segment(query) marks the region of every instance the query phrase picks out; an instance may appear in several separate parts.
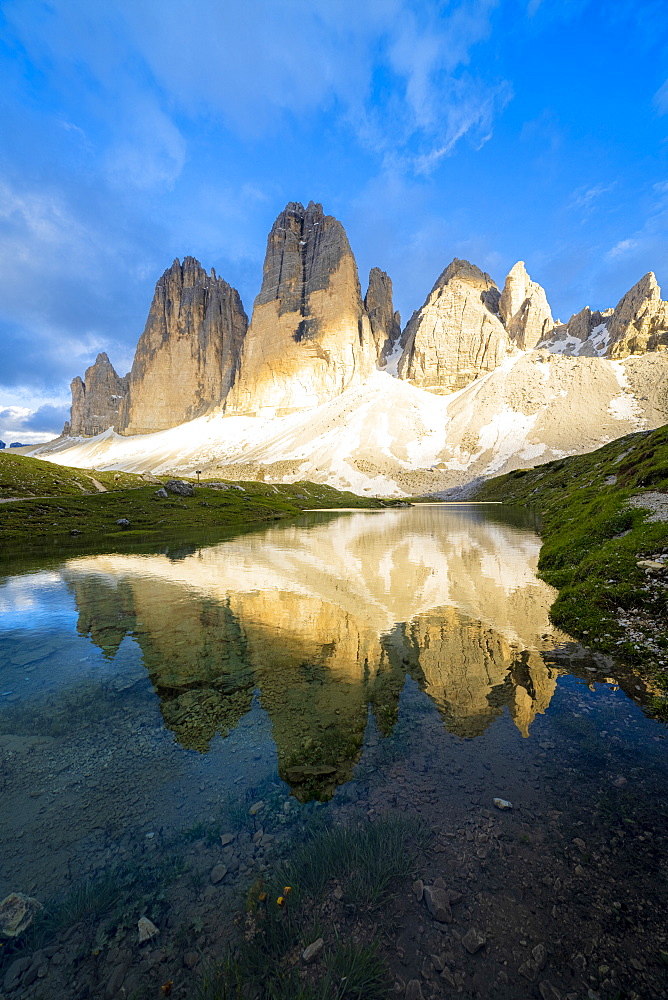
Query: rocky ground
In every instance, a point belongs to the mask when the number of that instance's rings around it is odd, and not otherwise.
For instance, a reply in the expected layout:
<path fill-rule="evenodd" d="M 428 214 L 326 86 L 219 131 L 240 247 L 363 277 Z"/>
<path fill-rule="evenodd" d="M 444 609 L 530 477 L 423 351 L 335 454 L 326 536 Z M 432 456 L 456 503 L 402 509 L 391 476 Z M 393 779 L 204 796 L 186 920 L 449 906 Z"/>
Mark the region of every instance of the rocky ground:
<path fill-rule="evenodd" d="M 307 983 L 324 975 L 338 940 L 376 944 L 386 970 L 383 989 L 367 996 L 434 997 L 564 1000 L 635 1000 L 667 997 L 668 932 L 663 885 L 668 829 L 662 795 L 665 779 L 665 734 L 657 723 L 650 734 L 639 712 L 610 687 L 598 688 L 595 699 L 583 684 L 568 683 L 562 693 L 564 715 L 559 726 L 542 719 L 535 739 L 523 740 L 501 721 L 479 740 L 453 740 L 417 689 L 406 692 L 403 716 L 393 736 L 384 740 L 371 730 L 354 780 L 341 788 L 330 805 L 299 806 L 278 779 L 270 777 L 228 801 L 226 813 L 183 829 L 119 830 L 89 852 L 88 877 L 110 877 L 129 889 L 110 899 L 108 889 L 72 897 L 59 918 L 62 925 L 3 958 L 0 997 L 15 1000 L 153 997 L 191 998 L 206 988 L 207 969 L 246 928 L 260 877 L 269 884 L 283 862 L 297 851 L 306 826 L 375 822 L 388 816 L 415 818 L 423 829 L 414 869 L 395 881 L 376 909 L 356 902 L 344 878 L 330 878 L 321 899 L 301 899 L 307 917 L 281 960 Z M 140 912 L 157 927 L 157 934 L 140 945 L 137 923 Z M 301 955 L 304 948 L 322 936 L 323 949 L 307 967 Z M 213 799 L 214 783 L 203 780 L 200 793 Z M 492 800 L 501 795 L 513 808 L 499 810 Z M 638 741 L 650 739 L 649 748 L 638 754 Z M 272 895 L 263 905 L 277 911 Z M 343 990 L 337 996 L 364 996 Z"/>

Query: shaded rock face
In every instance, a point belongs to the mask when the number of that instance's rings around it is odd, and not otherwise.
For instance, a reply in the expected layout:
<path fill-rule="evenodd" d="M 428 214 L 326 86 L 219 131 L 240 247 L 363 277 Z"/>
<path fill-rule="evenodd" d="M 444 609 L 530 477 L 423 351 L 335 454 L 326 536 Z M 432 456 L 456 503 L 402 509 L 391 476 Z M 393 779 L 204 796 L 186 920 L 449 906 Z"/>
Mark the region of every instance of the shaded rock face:
<path fill-rule="evenodd" d="M 653 273 L 649 272 L 623 296 L 617 305 L 608 326 L 610 337 L 609 357 L 620 358 L 635 354 L 658 350 L 665 350 L 668 346 L 668 302 L 661 300 L 661 290 Z"/>
<path fill-rule="evenodd" d="M 278 217 L 268 237 L 262 288 L 255 301 L 252 319 L 245 341 L 237 378 L 226 405 L 226 412 L 268 416 L 284 414 L 327 401 L 368 376 L 376 364 L 376 347 L 369 320 L 363 305 L 355 260 L 342 225 L 334 217 L 323 215 L 322 206 L 311 202 L 306 209 L 300 203 L 290 203 Z"/>
<path fill-rule="evenodd" d="M 523 261 L 518 261 L 508 274 L 499 302 L 499 314 L 511 341 L 521 349 L 532 350 L 554 326 L 554 322 L 544 289 L 539 284 L 532 281 L 527 272 Z"/>
<path fill-rule="evenodd" d="M 392 286 L 391 280 L 386 273 L 378 268 L 373 268 L 370 272 L 368 289 L 365 297 L 364 304 L 371 326 L 371 330 L 375 341 L 379 367 L 385 367 L 387 359 L 392 353 L 401 336 L 401 318 L 399 312 L 395 312 L 393 307 Z"/>
<path fill-rule="evenodd" d="M 172 427 L 201 415 L 223 402 L 233 382 L 248 321 L 238 292 L 212 271 L 209 275 L 193 257 L 186 257 L 182 264 L 177 259 L 158 281 L 146 325 L 137 347 L 129 381 L 129 392 L 122 405 L 117 428 L 124 434 L 148 433 Z"/>
<path fill-rule="evenodd" d="M 455 259 L 440 276 L 422 308 L 413 315 L 404 332 L 405 346 L 398 368 L 399 378 L 436 393 L 447 394 L 461 389 L 481 375 L 493 370 L 505 359 L 509 344 L 508 336 L 498 314 L 500 293 L 490 276 L 466 261 Z"/>
<path fill-rule="evenodd" d="M 121 404 L 128 391 L 128 377 L 119 377 L 105 353 L 99 353 L 93 365 L 86 370 L 83 381 L 78 375 L 71 383 L 72 400 L 70 421 L 65 424 L 62 434 L 74 436 L 94 436 L 117 424 Z"/>

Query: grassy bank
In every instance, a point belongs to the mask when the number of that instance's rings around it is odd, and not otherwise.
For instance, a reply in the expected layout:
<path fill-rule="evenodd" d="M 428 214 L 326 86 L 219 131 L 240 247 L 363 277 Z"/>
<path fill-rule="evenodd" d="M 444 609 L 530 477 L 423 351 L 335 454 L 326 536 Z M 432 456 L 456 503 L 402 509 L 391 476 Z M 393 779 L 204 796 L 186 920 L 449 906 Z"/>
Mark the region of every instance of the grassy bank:
<path fill-rule="evenodd" d="M 539 564 L 540 576 L 560 590 L 550 615 L 555 624 L 593 648 L 616 656 L 640 670 L 656 689 L 653 711 L 668 720 L 668 558 L 664 569 L 639 565 L 643 560 L 660 563 L 668 553 L 668 522 L 651 520 L 651 512 L 628 505 L 632 498 L 650 494 L 668 494 L 668 425 L 650 433 L 643 432 L 621 438 L 592 453 L 556 461 L 528 470 L 519 470 L 488 481 L 479 488 L 474 499 L 533 506 L 541 512 L 543 544 Z"/>
<path fill-rule="evenodd" d="M 79 496 L 89 493 L 96 493 L 102 489 L 124 489 L 145 485 L 145 481 L 140 475 L 115 472 L 100 472 L 67 467 L 3 450 L 0 454 L 0 499 L 21 497 L 25 498 L 41 496 L 54 497 Z"/>
<path fill-rule="evenodd" d="M 90 472 L 58 466 L 23 456 L 0 455 L 0 498 L 20 497 L 24 499 L 0 504 L 0 534 L 6 546 L 42 544 L 45 540 L 81 536 L 81 540 L 118 536 L 153 537 L 166 532 L 250 524 L 299 514 L 306 509 L 330 509 L 338 507 L 379 508 L 396 505 L 397 501 L 382 501 L 308 482 L 275 485 L 257 482 L 228 483 L 229 489 L 214 488 L 205 481 L 195 488 L 193 497 L 170 494 L 165 498 L 155 495 L 162 482 L 147 483 L 138 475 Z M 117 525 L 119 519 L 129 520 L 129 526 Z M 94 480 L 106 489 L 101 493 Z"/>

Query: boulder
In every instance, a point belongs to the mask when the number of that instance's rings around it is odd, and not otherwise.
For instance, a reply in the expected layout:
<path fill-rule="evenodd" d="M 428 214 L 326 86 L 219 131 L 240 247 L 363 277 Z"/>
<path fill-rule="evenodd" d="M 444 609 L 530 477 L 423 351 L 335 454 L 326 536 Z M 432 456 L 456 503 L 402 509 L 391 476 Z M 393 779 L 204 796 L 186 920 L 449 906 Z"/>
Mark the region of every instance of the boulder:
<path fill-rule="evenodd" d="M 165 484 L 164 489 L 168 492 L 178 496 L 191 497 L 194 495 L 194 488 L 192 484 L 179 480 L 171 479 Z"/>

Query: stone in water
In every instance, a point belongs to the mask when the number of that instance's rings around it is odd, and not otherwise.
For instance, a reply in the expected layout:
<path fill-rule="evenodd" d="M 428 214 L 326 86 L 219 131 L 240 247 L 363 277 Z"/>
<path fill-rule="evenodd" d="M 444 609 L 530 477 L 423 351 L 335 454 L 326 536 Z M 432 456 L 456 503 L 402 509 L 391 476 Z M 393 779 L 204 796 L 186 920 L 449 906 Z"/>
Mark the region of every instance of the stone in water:
<path fill-rule="evenodd" d="M 16 938 L 29 927 L 33 920 L 35 915 L 43 906 L 38 900 L 22 893 L 11 893 L 0 902 L 0 935 L 9 938 Z"/>
<path fill-rule="evenodd" d="M 510 810 L 514 807 L 511 802 L 505 799 L 497 797 L 493 799 L 494 806 L 500 810 Z"/>
<path fill-rule="evenodd" d="M 138 943 L 141 944 L 153 939 L 159 934 L 159 930 L 151 920 L 144 916 L 138 920 Z"/>

